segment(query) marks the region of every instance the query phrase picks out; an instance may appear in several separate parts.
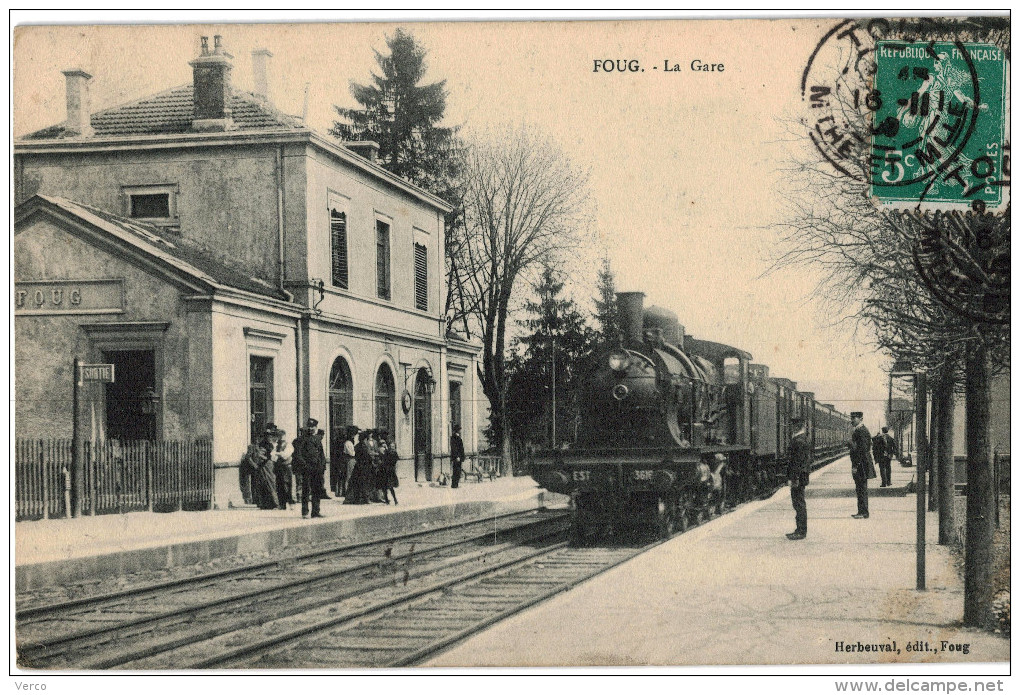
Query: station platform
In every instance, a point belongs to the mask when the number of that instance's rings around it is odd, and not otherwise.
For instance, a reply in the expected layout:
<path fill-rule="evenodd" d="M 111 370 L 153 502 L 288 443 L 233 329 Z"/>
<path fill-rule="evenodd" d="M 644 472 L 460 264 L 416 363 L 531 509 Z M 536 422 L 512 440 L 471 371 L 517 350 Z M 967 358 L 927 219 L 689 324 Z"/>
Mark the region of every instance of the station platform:
<path fill-rule="evenodd" d="M 252 507 L 169 513 L 134 512 L 125 514 L 19 522 L 15 524 L 15 585 L 18 593 L 73 583 L 109 580 L 131 574 L 169 569 L 243 555 L 261 556 L 303 544 L 331 541 L 353 541 L 393 532 L 525 510 L 563 502 L 567 499 L 541 490 L 529 476 L 462 483 L 457 489 L 426 483 L 404 482 L 396 489 L 399 504 L 344 505 L 339 498 L 321 501 L 322 519 L 302 519 L 300 505 L 292 505 L 286 510 L 262 510 Z"/>
<path fill-rule="evenodd" d="M 870 480 L 869 519 L 852 519 L 857 504 L 847 456 L 813 473 L 807 492 L 808 537 L 797 542 L 785 538 L 795 525 L 788 487 L 766 500 L 747 504 L 724 516 L 681 535 L 571 590 L 507 620 L 432 659 L 428 667 L 670 666 L 836 664 L 868 665 L 916 663 L 1009 662 L 1009 638 L 962 627 L 963 585 L 948 547 L 937 545 L 937 513 L 927 513 L 927 591 L 916 591 L 916 496 L 906 490 L 917 469 L 892 464 L 892 487 L 878 488 L 879 480 Z"/>

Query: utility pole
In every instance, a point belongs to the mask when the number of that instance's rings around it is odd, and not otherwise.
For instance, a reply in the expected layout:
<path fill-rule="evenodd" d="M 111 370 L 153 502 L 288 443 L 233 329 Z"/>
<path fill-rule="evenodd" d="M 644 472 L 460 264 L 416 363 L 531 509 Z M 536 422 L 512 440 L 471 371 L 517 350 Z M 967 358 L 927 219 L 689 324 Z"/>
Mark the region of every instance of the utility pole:
<path fill-rule="evenodd" d="M 552 382 L 551 386 L 552 390 L 552 430 L 551 434 L 552 442 L 552 449 L 556 449 L 557 434 L 556 429 L 556 343 L 555 335 L 551 336 L 552 348 Z"/>
<path fill-rule="evenodd" d="M 77 517 L 81 516 L 84 481 L 84 449 L 81 431 L 80 415 L 81 405 L 81 375 L 80 360 L 76 357 L 73 362 L 73 373 L 72 425 L 71 500 L 72 507 L 69 511 L 69 516 Z"/>
<path fill-rule="evenodd" d="M 926 590 L 925 563 L 926 545 L 925 547 L 927 499 L 926 481 L 928 456 L 927 426 L 927 375 L 922 372 L 918 372 L 915 377 L 915 426 L 917 449 L 917 480 L 916 505 L 917 521 L 916 538 L 917 590 Z"/>

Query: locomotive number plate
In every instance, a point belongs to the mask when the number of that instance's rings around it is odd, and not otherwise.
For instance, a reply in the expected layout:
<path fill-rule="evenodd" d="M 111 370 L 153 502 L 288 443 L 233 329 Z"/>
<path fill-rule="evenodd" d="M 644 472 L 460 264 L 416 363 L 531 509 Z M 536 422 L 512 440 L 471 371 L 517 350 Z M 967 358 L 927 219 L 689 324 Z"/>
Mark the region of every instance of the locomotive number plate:
<path fill-rule="evenodd" d="M 633 479 L 643 481 L 651 481 L 653 476 L 653 471 L 649 470 L 633 470 Z"/>
<path fill-rule="evenodd" d="M 591 472 L 586 470 L 576 470 L 572 472 L 573 480 L 576 482 L 586 482 L 590 481 Z"/>

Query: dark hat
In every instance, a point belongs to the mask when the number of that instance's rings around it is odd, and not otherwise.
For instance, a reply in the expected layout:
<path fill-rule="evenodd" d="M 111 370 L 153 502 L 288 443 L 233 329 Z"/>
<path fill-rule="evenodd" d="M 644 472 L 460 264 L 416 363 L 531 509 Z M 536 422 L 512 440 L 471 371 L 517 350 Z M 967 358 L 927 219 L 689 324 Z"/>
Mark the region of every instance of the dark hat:
<path fill-rule="evenodd" d="M 795 418 L 791 418 L 791 424 L 794 425 L 803 425 L 805 422 L 805 418 L 801 417 L 793 417 Z"/>
<path fill-rule="evenodd" d="M 453 429 L 454 432 L 460 432 L 461 430 L 461 426 L 458 424 L 454 424 L 452 429 Z"/>
<path fill-rule="evenodd" d="M 318 420 L 317 420 L 313 418 L 309 418 L 307 421 L 306 426 L 307 429 L 312 429 L 317 427 L 318 425 Z"/>
<path fill-rule="evenodd" d="M 265 430 L 268 431 L 272 431 L 277 429 L 275 423 L 271 422 L 268 422 L 265 426 Z"/>
<path fill-rule="evenodd" d="M 850 417 L 853 418 L 859 418 L 863 419 L 863 412 L 858 411 L 854 411 L 850 413 Z"/>
<path fill-rule="evenodd" d="M 883 433 L 887 433 L 889 428 L 887 427 L 882 427 L 881 430 Z"/>

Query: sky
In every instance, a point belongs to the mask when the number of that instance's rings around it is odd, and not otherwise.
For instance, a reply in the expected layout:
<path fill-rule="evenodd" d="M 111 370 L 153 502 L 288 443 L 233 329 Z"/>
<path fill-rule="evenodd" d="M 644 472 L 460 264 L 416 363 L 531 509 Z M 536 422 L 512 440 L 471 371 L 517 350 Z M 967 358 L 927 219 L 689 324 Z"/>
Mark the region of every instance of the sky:
<path fill-rule="evenodd" d="M 647 302 L 674 310 L 690 335 L 740 347 L 768 366 L 772 375 L 787 377 L 845 412 L 862 409 L 872 430 L 882 424 L 889 361 L 870 346 L 867 331 L 848 324 L 833 325 L 834 309 L 816 294 L 817 268 L 784 268 L 770 272 L 770 255 L 777 251 L 777 225 L 792 219 L 783 197 L 792 187 L 783 170 L 810 146 L 797 132 L 801 75 L 813 49 L 838 19 L 712 20 L 260 24 L 121 26 L 25 26 L 15 30 L 13 100 L 15 137 L 64 120 L 64 69 L 79 67 L 91 73 L 93 110 L 111 107 L 192 81 L 188 62 L 199 53 L 199 36 L 219 34 L 234 57 L 233 83 L 241 89 L 252 89 L 251 52 L 266 47 L 273 53 L 270 78 L 273 102 L 286 113 L 303 114 L 307 84 L 307 124 L 325 132 L 333 121 L 333 105 L 354 106 L 348 82 L 367 82 L 375 66 L 373 50 L 385 51 L 385 36 L 400 26 L 413 33 L 428 53 L 426 81 L 447 80 L 447 123 L 471 131 L 528 125 L 552 138 L 576 166 L 590 171 L 598 244 L 587 250 L 590 260 L 607 253 L 621 291 L 645 291 Z M 638 61 L 639 71 L 595 71 L 595 61 Z M 588 275 L 577 276 L 575 293 L 586 294 L 594 287 L 594 261 Z M 690 70 L 694 60 L 725 67 L 708 72 Z"/>

